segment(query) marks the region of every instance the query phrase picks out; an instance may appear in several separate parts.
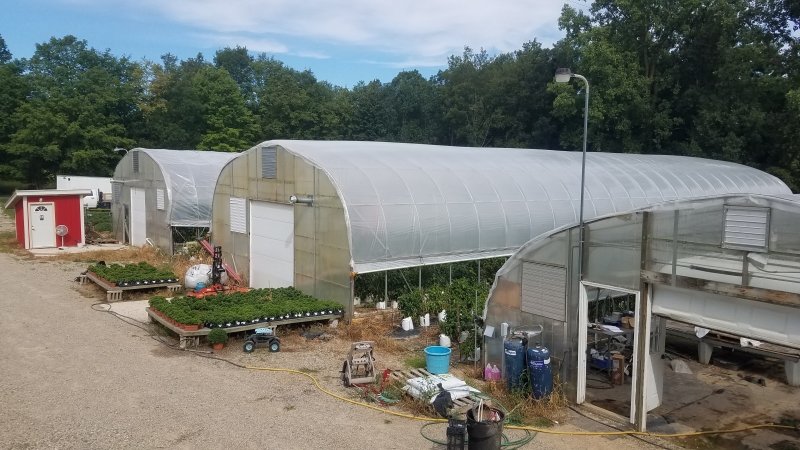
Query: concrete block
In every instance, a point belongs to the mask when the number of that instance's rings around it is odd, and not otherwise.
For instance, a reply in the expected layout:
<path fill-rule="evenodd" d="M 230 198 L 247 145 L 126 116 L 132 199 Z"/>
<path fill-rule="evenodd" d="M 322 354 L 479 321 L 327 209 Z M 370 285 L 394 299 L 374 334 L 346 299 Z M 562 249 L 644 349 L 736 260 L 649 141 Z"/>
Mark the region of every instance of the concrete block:
<path fill-rule="evenodd" d="M 785 363 L 785 371 L 788 384 L 792 386 L 800 386 L 800 361 L 790 361 L 786 360 Z"/>
<path fill-rule="evenodd" d="M 712 354 L 714 347 L 713 345 L 702 341 L 698 342 L 698 359 L 700 363 L 705 364 L 709 364 Z"/>

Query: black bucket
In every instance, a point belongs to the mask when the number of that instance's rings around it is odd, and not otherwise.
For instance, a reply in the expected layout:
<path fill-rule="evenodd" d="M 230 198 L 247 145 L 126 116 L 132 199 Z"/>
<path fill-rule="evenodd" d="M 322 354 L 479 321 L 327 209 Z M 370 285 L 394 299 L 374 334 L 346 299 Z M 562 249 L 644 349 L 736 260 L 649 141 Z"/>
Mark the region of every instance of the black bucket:
<path fill-rule="evenodd" d="M 482 409 L 482 417 L 478 417 L 478 407 L 470 409 L 467 413 L 467 423 L 468 445 L 468 450 L 497 450 L 501 449 L 502 432 L 504 413 L 498 409 L 485 406 Z"/>

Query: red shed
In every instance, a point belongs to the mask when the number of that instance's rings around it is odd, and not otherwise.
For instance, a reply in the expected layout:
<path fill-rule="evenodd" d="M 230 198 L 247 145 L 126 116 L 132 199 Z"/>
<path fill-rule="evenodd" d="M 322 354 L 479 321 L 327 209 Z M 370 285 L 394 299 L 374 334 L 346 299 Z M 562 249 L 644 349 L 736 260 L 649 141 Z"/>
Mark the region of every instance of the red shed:
<path fill-rule="evenodd" d="M 20 246 L 26 249 L 57 247 L 72 247 L 85 244 L 84 210 L 82 197 L 91 195 L 91 191 L 86 189 L 78 190 L 25 190 L 15 191 L 6 204 L 5 208 L 15 207 L 16 236 Z"/>

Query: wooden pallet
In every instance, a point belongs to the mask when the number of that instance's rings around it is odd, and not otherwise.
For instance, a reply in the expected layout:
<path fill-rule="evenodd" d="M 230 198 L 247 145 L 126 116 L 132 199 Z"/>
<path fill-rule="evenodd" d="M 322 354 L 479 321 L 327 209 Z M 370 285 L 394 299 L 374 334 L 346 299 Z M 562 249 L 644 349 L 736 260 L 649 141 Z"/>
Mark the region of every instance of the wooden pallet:
<path fill-rule="evenodd" d="M 392 370 L 389 375 L 391 379 L 405 383 L 409 379 L 420 377 L 426 377 L 434 375 L 425 369 L 419 368 L 421 369 L 397 370 Z M 454 409 L 464 412 L 478 405 L 480 399 L 471 394 L 470 396 L 454 400 L 453 399 Z"/>
<path fill-rule="evenodd" d="M 199 346 L 199 337 L 206 336 L 211 332 L 210 328 L 204 327 L 194 331 L 188 331 L 178 327 L 148 307 L 145 309 L 151 321 L 157 322 L 174 333 L 178 335 L 180 349 L 186 349 L 188 345 Z M 228 334 L 251 331 L 263 327 L 273 327 L 277 335 L 277 327 L 281 325 L 285 325 L 327 320 L 341 319 L 342 314 L 328 314 L 324 315 L 279 320 L 268 322 L 260 322 L 252 324 L 222 328 Z"/>
<path fill-rule="evenodd" d="M 86 272 L 86 273 L 80 276 L 80 283 L 84 285 L 87 281 L 92 281 L 106 291 L 107 297 L 107 301 L 117 301 L 122 300 L 123 291 L 130 290 L 152 289 L 159 288 L 167 288 L 172 292 L 179 292 L 182 286 L 180 284 L 172 283 L 161 283 L 123 287 L 117 286 L 89 271 Z"/>

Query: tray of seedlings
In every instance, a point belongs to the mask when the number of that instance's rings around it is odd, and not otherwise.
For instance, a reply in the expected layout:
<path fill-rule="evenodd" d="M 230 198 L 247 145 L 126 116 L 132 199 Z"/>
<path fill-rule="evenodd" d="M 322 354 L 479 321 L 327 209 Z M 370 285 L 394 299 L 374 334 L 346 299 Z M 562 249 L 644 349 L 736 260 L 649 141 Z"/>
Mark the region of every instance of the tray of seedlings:
<path fill-rule="evenodd" d="M 102 263 L 90 265 L 82 281 L 84 282 L 88 279 L 106 290 L 109 297 L 113 294 L 121 300 L 121 291 L 127 290 L 148 289 L 166 287 L 173 291 L 180 290 L 179 281 L 170 268 L 157 268 L 145 262 L 124 265 L 118 264 L 107 265 Z"/>
<path fill-rule="evenodd" d="M 316 299 L 292 287 L 268 289 L 253 289 L 247 292 L 232 292 L 198 298 L 187 296 L 181 296 L 170 299 L 163 297 L 152 297 L 148 314 L 158 316 L 171 324 L 178 329 L 186 331 L 197 331 L 196 335 L 204 335 L 214 328 L 224 328 L 228 333 L 249 330 L 264 326 L 274 326 L 286 324 L 334 319 L 342 316 L 343 312 L 342 305 L 332 301 Z"/>

